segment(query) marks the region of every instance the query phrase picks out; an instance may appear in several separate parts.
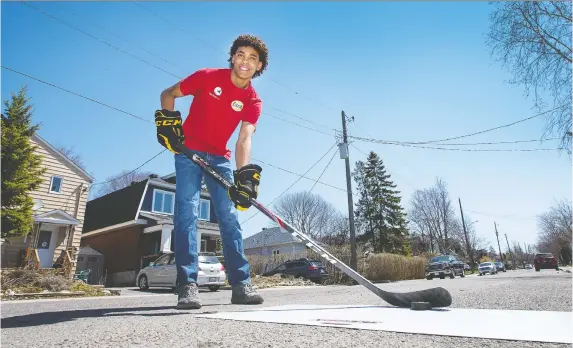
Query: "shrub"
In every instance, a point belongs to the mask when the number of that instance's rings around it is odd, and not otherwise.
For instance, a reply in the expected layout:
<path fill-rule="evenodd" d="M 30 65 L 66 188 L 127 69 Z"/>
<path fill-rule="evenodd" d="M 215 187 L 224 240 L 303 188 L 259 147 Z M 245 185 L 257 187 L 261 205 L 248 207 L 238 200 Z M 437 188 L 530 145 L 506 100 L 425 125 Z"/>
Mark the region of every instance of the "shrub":
<path fill-rule="evenodd" d="M 420 279 L 424 278 L 425 267 L 430 257 L 435 256 L 430 254 L 413 257 L 409 257 L 395 254 L 372 254 L 367 257 L 363 256 L 365 254 L 362 247 L 358 244 L 357 249 L 357 271 L 366 278 L 374 282 L 385 281 L 391 281 L 415 279 Z M 308 249 L 302 252 L 291 254 L 265 255 L 247 255 L 251 268 L 251 276 L 255 277 L 278 266 L 283 262 L 306 257 L 322 261 L 330 275 L 326 280 L 324 284 L 354 284 L 353 280 L 333 265 L 323 259 L 312 250 Z M 325 247 L 328 251 L 345 264 L 350 265 L 350 245 L 344 245 L 342 246 L 331 246 Z"/>
<path fill-rule="evenodd" d="M 367 266 L 365 270 L 364 276 L 371 281 L 394 281 L 403 280 L 420 279 L 424 277 L 425 267 L 427 263 L 427 259 L 424 257 L 407 257 L 402 255 L 382 253 L 383 254 L 374 254 L 369 256 L 367 262 L 366 261 Z"/>

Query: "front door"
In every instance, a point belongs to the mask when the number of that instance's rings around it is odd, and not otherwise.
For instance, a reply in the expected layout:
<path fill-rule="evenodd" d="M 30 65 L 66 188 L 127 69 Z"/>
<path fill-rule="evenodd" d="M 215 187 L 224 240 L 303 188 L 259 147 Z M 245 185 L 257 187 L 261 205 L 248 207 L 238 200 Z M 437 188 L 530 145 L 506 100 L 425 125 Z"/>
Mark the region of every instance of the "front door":
<path fill-rule="evenodd" d="M 53 266 L 53 262 L 55 246 L 56 236 L 57 232 L 56 232 L 55 228 L 44 228 L 40 231 L 38 239 L 37 248 L 38 256 L 40 260 L 40 268 L 50 268 Z"/>

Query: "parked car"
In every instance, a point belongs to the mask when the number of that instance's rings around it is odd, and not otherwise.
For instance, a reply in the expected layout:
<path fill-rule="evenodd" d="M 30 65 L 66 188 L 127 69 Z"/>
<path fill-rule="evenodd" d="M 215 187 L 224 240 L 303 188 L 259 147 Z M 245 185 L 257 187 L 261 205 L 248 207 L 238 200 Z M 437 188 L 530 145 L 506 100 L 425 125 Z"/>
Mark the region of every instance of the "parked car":
<path fill-rule="evenodd" d="M 167 287 L 177 289 L 177 274 L 174 254 L 168 251 L 146 267 L 140 270 L 137 276 L 137 285 L 141 290 L 146 290 L 152 287 Z M 217 291 L 220 287 L 225 285 L 227 277 L 223 266 L 217 257 L 213 255 L 200 253 L 198 257 L 199 265 L 197 281 L 199 287 L 207 287 L 212 291 Z"/>
<path fill-rule="evenodd" d="M 499 271 L 507 272 L 506 271 L 506 267 L 504 263 L 497 261 L 499 262 L 495 262 L 496 269 Z"/>
<path fill-rule="evenodd" d="M 494 262 L 484 262 L 480 264 L 479 264 L 478 268 L 479 276 L 485 275 L 487 273 L 493 274 L 497 274 L 498 272 L 496 265 Z"/>
<path fill-rule="evenodd" d="M 534 258 L 534 266 L 536 271 L 540 271 L 542 269 L 552 269 L 559 270 L 558 264 L 556 258 L 550 253 L 537 253 Z"/>
<path fill-rule="evenodd" d="M 461 277 L 465 277 L 464 262 L 459 260 L 453 255 L 440 255 L 442 256 L 433 257 L 429 262 L 426 267 L 425 276 L 427 280 L 431 280 L 435 277 L 439 277 L 440 279 L 444 279 L 446 275 L 453 279 L 457 274 Z"/>
<path fill-rule="evenodd" d="M 272 276 L 277 274 L 286 275 L 290 275 L 296 277 L 300 277 L 308 279 L 316 283 L 322 283 L 329 275 L 326 269 L 321 261 L 305 258 L 294 260 L 289 260 L 281 264 L 275 268 L 262 274 L 262 276 Z"/>
<path fill-rule="evenodd" d="M 533 266 L 530 264 L 526 264 L 525 267 L 525 269 L 533 269 Z"/>

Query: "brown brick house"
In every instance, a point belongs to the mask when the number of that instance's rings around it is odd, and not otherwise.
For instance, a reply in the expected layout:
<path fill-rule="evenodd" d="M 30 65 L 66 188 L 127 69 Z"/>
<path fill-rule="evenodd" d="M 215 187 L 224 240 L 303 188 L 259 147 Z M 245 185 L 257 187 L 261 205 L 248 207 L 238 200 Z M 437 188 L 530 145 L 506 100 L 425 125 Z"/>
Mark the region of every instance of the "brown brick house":
<path fill-rule="evenodd" d="M 105 258 L 104 269 L 107 279 L 106 286 L 134 286 L 137 273 L 164 252 L 173 250 L 173 216 L 175 197 L 175 174 L 159 177 L 153 175 L 142 181 L 133 183 L 129 186 L 93 200 L 87 202 L 84 229 L 81 239 L 81 246 L 88 246 L 103 254 Z M 208 191 L 204 189 L 201 193 L 197 239 L 200 251 L 215 252 L 220 235 L 215 212 L 212 208 Z"/>

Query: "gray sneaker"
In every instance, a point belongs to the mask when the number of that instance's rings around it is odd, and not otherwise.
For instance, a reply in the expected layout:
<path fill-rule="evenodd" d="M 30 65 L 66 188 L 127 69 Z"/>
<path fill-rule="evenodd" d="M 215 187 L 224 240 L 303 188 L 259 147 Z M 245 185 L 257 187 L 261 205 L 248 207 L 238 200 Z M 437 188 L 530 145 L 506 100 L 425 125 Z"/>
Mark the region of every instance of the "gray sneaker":
<path fill-rule="evenodd" d="M 232 293 L 231 304 L 262 304 L 264 301 L 262 297 L 258 294 L 251 284 L 239 284 L 232 287 Z"/>
<path fill-rule="evenodd" d="M 191 283 L 191 284 L 180 286 L 178 290 L 178 298 L 177 309 L 200 309 L 202 306 L 198 294 L 199 293 L 197 283 Z"/>

